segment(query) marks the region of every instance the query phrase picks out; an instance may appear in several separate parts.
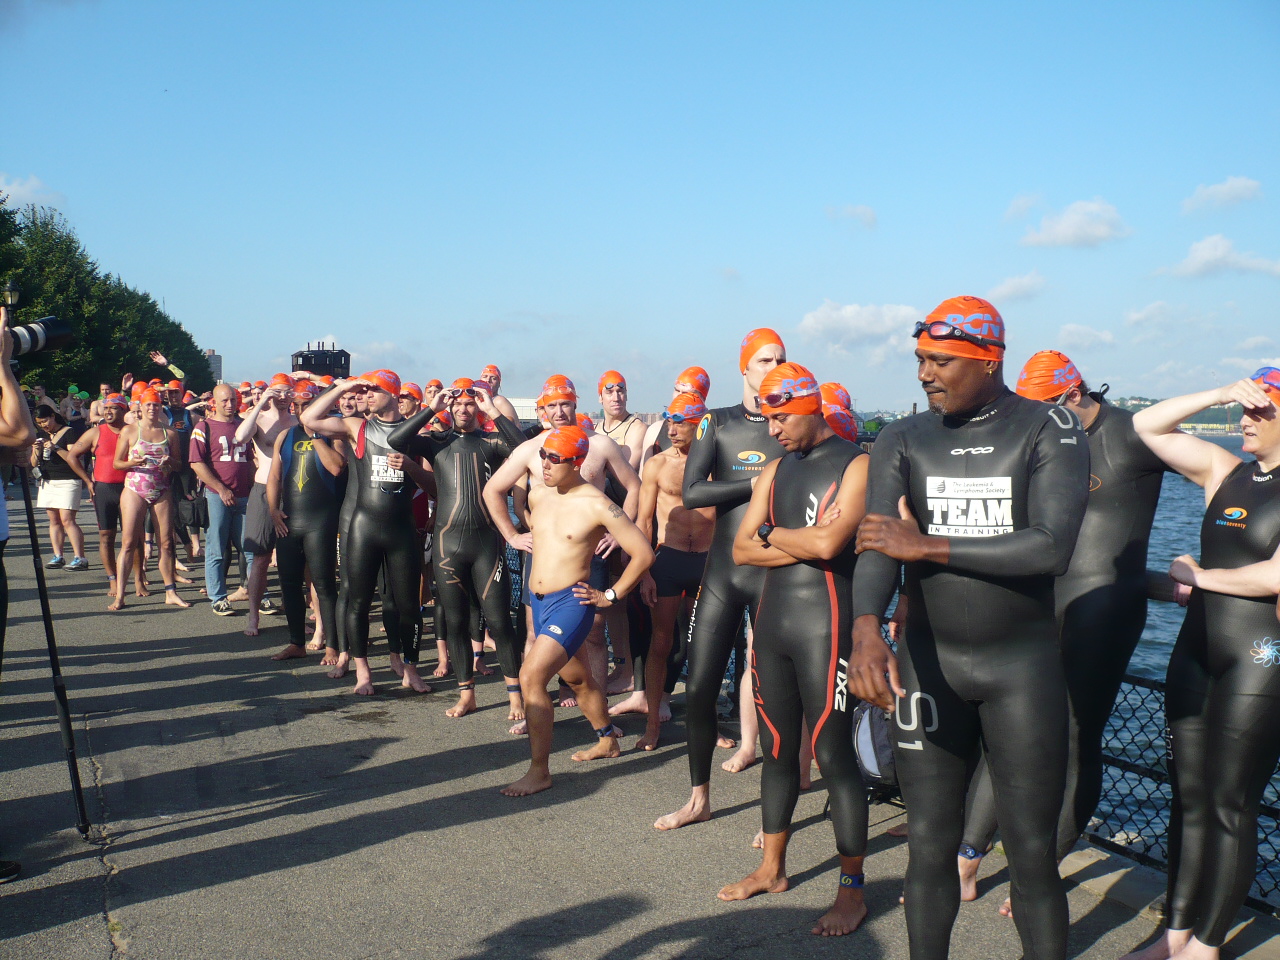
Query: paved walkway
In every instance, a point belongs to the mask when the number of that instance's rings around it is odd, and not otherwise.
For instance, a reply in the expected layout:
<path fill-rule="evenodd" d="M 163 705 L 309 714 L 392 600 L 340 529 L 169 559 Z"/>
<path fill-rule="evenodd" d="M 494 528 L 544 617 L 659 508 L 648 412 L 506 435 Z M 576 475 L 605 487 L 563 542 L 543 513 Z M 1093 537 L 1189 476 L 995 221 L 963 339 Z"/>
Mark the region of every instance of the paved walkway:
<path fill-rule="evenodd" d="M 242 617 L 218 618 L 201 602 L 188 611 L 163 608 L 160 592 L 116 615 L 106 613 L 105 579 L 94 556 L 90 573 L 49 572 L 49 582 L 95 844 L 78 837 L 57 729 L 25 527 L 16 527 L 6 555 L 12 592 L 0 717 L 0 852 L 24 862 L 24 876 L 0 891 L 0 957 L 267 958 L 558 958 L 759 957 L 906 958 L 900 891 L 907 846 L 884 832 L 902 816 L 894 806 L 873 806 L 867 922 L 855 936 L 827 942 L 807 932 L 833 896 L 838 871 L 820 783 L 800 800 L 789 861 L 794 889 L 741 904 L 721 904 L 714 893 L 759 863 L 749 843 L 759 824 L 759 771 L 713 775 L 714 821 L 670 834 L 653 831 L 652 820 L 682 803 L 688 792 L 681 710 L 658 751 L 583 766 L 568 757 L 593 738 L 577 711 L 558 712 L 551 791 L 518 801 L 498 794 L 528 763 L 527 742 L 509 736 L 501 677 L 479 683 L 480 713 L 456 722 L 443 716 L 453 694 L 403 695 L 386 668 L 385 647 L 374 660 L 378 694 L 365 700 L 325 677 L 316 659 L 276 664 L 267 658 L 285 642 L 282 618 L 265 618 L 263 637 L 244 638 Z M 1154 933 L 1152 920 L 1081 885 L 1071 885 L 1071 956 L 1116 958 Z M 1020 957 L 1015 927 L 995 913 L 1008 888 L 1000 857 L 988 857 L 979 901 L 962 906 L 951 955 L 958 958 Z M 642 718 L 628 718 L 624 749 L 643 731 Z"/>

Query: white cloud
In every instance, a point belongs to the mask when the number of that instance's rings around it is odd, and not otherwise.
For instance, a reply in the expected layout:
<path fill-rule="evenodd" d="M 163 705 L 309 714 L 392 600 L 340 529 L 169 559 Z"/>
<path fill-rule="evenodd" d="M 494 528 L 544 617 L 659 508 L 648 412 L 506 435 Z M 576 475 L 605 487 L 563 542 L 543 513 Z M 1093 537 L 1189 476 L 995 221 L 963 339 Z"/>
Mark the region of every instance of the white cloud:
<path fill-rule="evenodd" d="M 1229 271 L 1261 273 L 1280 277 L 1280 261 L 1270 260 L 1251 254 L 1244 254 L 1236 251 L 1232 242 L 1221 234 L 1215 234 L 1193 243 L 1186 258 L 1171 270 L 1174 274 L 1180 276 L 1202 276 Z"/>
<path fill-rule="evenodd" d="M 1133 326 L 1142 326 L 1167 319 L 1169 312 L 1168 304 L 1163 301 L 1157 301 L 1136 310 L 1129 311 L 1126 315 L 1126 324 Z"/>
<path fill-rule="evenodd" d="M 806 340 L 823 341 L 830 352 L 845 353 L 847 347 L 856 345 L 865 350 L 869 361 L 874 364 L 881 363 L 891 351 L 910 352 L 914 345 L 910 335 L 912 327 L 925 316 L 919 309 L 906 305 L 891 304 L 879 305 L 840 304 L 825 299 L 820 307 L 806 314 L 799 325 L 799 331 Z"/>
<path fill-rule="evenodd" d="M 1183 214 L 1206 208 L 1217 208 L 1230 206 L 1259 197 L 1261 193 L 1259 182 L 1248 177 L 1230 176 L 1221 183 L 1210 185 L 1198 185 L 1192 195 L 1182 201 Z"/>
<path fill-rule="evenodd" d="M 1042 197 L 1038 194 L 1019 194 L 1012 200 L 1003 217 L 1006 222 L 1023 218 L 1031 209 L 1042 202 Z"/>
<path fill-rule="evenodd" d="M 874 209 L 866 205 L 844 205 L 838 207 L 830 206 L 826 208 L 826 213 L 829 218 L 834 220 L 845 219 L 852 219 L 860 222 L 869 229 L 875 228 L 877 224 L 877 215 Z"/>
<path fill-rule="evenodd" d="M 1095 247 L 1106 241 L 1126 236 L 1131 232 L 1121 219 L 1115 207 L 1100 198 L 1087 201 L 1078 201 L 1071 204 L 1060 214 L 1049 214 L 1042 219 L 1039 231 L 1030 228 L 1020 241 L 1025 245 L 1053 246 Z"/>
<path fill-rule="evenodd" d="M 1270 337 L 1259 335 L 1248 338 L 1237 345 L 1236 349 L 1246 352 L 1256 350 L 1260 348 L 1273 345 L 1274 341 Z"/>
<path fill-rule="evenodd" d="M 65 195 L 49 189 L 36 175 L 30 175 L 25 178 L 11 178 L 0 171 L 0 193 L 8 196 L 7 206 L 12 210 L 30 204 L 54 206 L 63 206 L 66 200 Z"/>
<path fill-rule="evenodd" d="M 1075 324 L 1066 324 L 1059 329 L 1058 340 L 1065 350 L 1088 350 L 1096 347 L 1114 345 L 1115 337 L 1110 331 L 1100 330 L 1083 325 Z"/>
<path fill-rule="evenodd" d="M 1023 275 L 1006 278 L 988 291 L 986 298 L 995 302 L 1025 299 L 1036 296 L 1044 288 L 1046 280 L 1038 271 L 1033 269 L 1030 273 Z"/>
<path fill-rule="evenodd" d="M 1220 359 L 1221 365 L 1242 370 L 1246 376 L 1264 366 L 1275 366 L 1280 367 L 1280 358 L 1245 358 L 1229 357 Z"/>

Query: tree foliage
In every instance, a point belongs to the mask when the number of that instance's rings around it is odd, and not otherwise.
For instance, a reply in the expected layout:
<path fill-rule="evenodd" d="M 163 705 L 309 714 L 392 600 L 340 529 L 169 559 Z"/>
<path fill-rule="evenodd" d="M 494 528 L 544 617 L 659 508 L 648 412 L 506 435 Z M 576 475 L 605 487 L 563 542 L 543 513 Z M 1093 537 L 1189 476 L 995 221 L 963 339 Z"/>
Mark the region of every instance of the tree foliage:
<path fill-rule="evenodd" d="M 21 379 L 26 384 L 43 383 L 50 395 L 60 396 L 72 383 L 94 395 L 101 380 L 117 384 L 126 371 L 138 378 L 166 377 L 148 356 L 156 349 L 186 374 L 188 387 L 197 392 L 212 388 L 213 380 L 207 360 L 187 330 L 165 313 L 150 295 L 130 286 L 117 276 L 102 272 L 59 211 L 34 205 L 13 211 L 0 194 L 0 286 L 12 278 L 22 289 L 14 320 L 25 324 L 52 315 L 69 322 L 77 337 L 73 343 L 60 349 L 42 352 L 21 358 Z"/>

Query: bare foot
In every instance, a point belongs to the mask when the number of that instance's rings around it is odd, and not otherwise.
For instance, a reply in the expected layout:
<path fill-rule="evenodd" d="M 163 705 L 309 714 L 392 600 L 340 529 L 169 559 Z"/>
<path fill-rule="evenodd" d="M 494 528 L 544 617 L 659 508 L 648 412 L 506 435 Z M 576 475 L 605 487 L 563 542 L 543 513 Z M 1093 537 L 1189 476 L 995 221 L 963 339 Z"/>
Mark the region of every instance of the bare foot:
<path fill-rule="evenodd" d="M 611 716 L 618 716 L 631 713 L 647 714 L 648 710 L 646 697 L 643 691 L 636 691 L 630 696 L 609 708 L 607 713 Z"/>
<path fill-rule="evenodd" d="M 1132 952 L 1124 956 L 1120 960 L 1167 960 L 1181 950 L 1191 939 L 1191 929 L 1176 931 L 1166 930 L 1161 937 L 1141 950 Z"/>
<path fill-rule="evenodd" d="M 252 637 L 259 635 L 259 612 L 256 610 L 250 610 L 247 615 L 246 626 L 243 631 L 244 635 Z"/>
<path fill-rule="evenodd" d="M 433 689 L 431 685 L 421 679 L 414 665 L 405 663 L 402 669 L 402 677 L 401 686 L 412 690 L 419 693 L 431 693 Z"/>
<path fill-rule="evenodd" d="M 308 652 L 319 652 L 324 649 L 324 645 L 323 641 L 318 642 L 310 641 L 305 646 L 305 650 Z"/>
<path fill-rule="evenodd" d="M 357 695 L 372 696 L 375 692 L 374 687 L 370 678 L 362 681 L 358 681 L 352 692 Z"/>
<path fill-rule="evenodd" d="M 248 594 L 246 589 L 242 586 L 227 597 L 228 600 L 232 602 L 243 602 L 248 600 Z"/>
<path fill-rule="evenodd" d="M 509 730 L 509 734 L 513 736 L 524 736 L 528 734 L 528 728 L 527 719 L 522 719 L 513 725 Z"/>
<path fill-rule="evenodd" d="M 349 654 L 345 652 L 339 654 L 334 662 L 334 669 L 328 672 L 327 676 L 332 679 L 341 679 L 347 675 L 349 664 Z"/>
<path fill-rule="evenodd" d="M 509 714 L 507 719 L 510 721 L 521 721 L 525 719 L 525 710 L 522 695 L 519 693 L 511 693 L 509 696 Z"/>
<path fill-rule="evenodd" d="M 738 745 L 736 740 L 722 735 L 718 735 L 716 745 L 718 748 L 725 749 L 733 749 Z"/>
<path fill-rule="evenodd" d="M 633 667 L 628 664 L 617 667 L 609 676 L 606 685 L 606 695 L 615 695 L 630 692 L 634 689 Z"/>
<path fill-rule="evenodd" d="M 971 902 L 977 899 L 978 895 L 976 880 L 981 862 L 981 858 L 970 859 L 962 856 L 957 856 L 957 863 L 960 882 L 961 902 Z"/>
<path fill-rule="evenodd" d="M 474 689 L 461 689 L 458 701 L 446 711 L 446 716 L 453 718 L 460 718 L 476 711 L 477 705 Z"/>
<path fill-rule="evenodd" d="M 335 647 L 325 647 L 324 655 L 320 662 L 322 666 L 332 666 L 337 664 L 339 660 L 339 654 Z"/>
<path fill-rule="evenodd" d="M 447 661 L 441 660 L 432 674 L 433 678 L 442 678 L 446 676 L 450 673 L 450 668 Z"/>
<path fill-rule="evenodd" d="M 908 822 L 904 821 L 887 829 L 886 833 L 890 836 L 897 838 L 907 838 L 909 830 Z"/>
<path fill-rule="evenodd" d="M 819 919 L 811 932 L 816 935 L 825 936 L 843 936 L 855 931 L 867 915 L 867 908 L 860 892 L 841 888 L 831 909 Z"/>
<path fill-rule="evenodd" d="M 651 724 L 646 726 L 645 734 L 636 742 L 636 749 L 647 751 L 651 751 L 657 748 L 660 735 L 660 726 Z"/>
<path fill-rule="evenodd" d="M 304 647 L 291 643 L 271 657 L 272 661 L 281 661 L 296 658 L 305 658 L 307 655 L 307 651 Z"/>
<path fill-rule="evenodd" d="M 762 867 L 755 871 L 736 883 L 728 885 L 721 889 L 717 895 L 722 901 L 736 901 L 748 899 L 762 893 L 778 893 L 786 891 L 789 887 L 788 877 Z"/>
<path fill-rule="evenodd" d="M 572 708 L 578 706 L 578 702 L 567 687 L 566 690 L 562 693 L 557 705 L 562 708 Z"/>
<path fill-rule="evenodd" d="M 389 665 L 393 672 L 400 678 L 404 678 L 404 662 L 401 656 L 393 652 L 389 656 Z"/>
<path fill-rule="evenodd" d="M 665 695 L 660 701 L 659 712 L 659 722 L 667 722 L 672 718 L 669 700 Z"/>
<path fill-rule="evenodd" d="M 174 578 L 176 582 L 186 585 L 191 585 L 195 582 L 191 579 L 175 573 L 175 577 Z"/>
<path fill-rule="evenodd" d="M 1011 903 L 1011 898 L 1006 898 L 1003 902 L 998 910 L 998 912 L 1001 916 L 1012 919 L 1013 913 Z"/>
<path fill-rule="evenodd" d="M 119 596 L 107 607 L 108 611 L 113 612 L 119 611 L 125 607 L 123 596 Z"/>
<path fill-rule="evenodd" d="M 748 746 L 744 744 L 742 748 L 730 758 L 722 763 L 722 769 L 730 773 L 736 773 L 744 771 L 756 763 L 758 758 L 755 753 L 754 744 Z"/>
<path fill-rule="evenodd" d="M 582 762 L 599 759 L 615 758 L 621 755 L 617 738 L 620 733 L 615 726 L 614 730 L 615 735 L 600 738 L 595 746 L 587 750 L 576 752 L 571 756 L 574 761 Z"/>
<path fill-rule="evenodd" d="M 511 797 L 521 797 L 540 792 L 552 786 L 551 778 L 548 772 L 530 770 L 526 775 L 500 791 L 504 795 Z"/>
<path fill-rule="evenodd" d="M 762 827 L 753 838 L 751 845 L 753 849 L 763 849 L 764 845 L 764 833 Z"/>
<path fill-rule="evenodd" d="M 176 590 L 165 590 L 165 604 L 175 606 L 179 608 L 188 608 L 192 605 L 179 596 Z"/>
<path fill-rule="evenodd" d="M 473 671 L 477 674 L 483 676 L 493 676 L 494 670 L 485 663 L 482 654 L 478 654 L 474 656 Z"/>
<path fill-rule="evenodd" d="M 135 596 L 141 598 L 150 596 L 152 591 L 149 589 L 149 585 L 144 581 L 135 585 Z"/>
<path fill-rule="evenodd" d="M 692 798 L 685 806 L 674 812 L 660 817 L 654 824 L 655 829 L 662 831 L 674 830 L 694 823 L 707 822 L 711 817 L 709 806 L 705 801 L 696 801 Z"/>

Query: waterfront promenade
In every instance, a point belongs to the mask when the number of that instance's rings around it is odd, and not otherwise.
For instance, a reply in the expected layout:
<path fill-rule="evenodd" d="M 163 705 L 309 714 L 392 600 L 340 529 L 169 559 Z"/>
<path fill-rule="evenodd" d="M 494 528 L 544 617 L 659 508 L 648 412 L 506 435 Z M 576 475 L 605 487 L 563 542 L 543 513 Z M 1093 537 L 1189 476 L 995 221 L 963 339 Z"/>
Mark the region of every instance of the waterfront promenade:
<path fill-rule="evenodd" d="M 591 737 L 577 711 L 561 711 L 556 730 L 552 790 L 522 801 L 502 797 L 497 789 L 519 776 L 528 761 L 527 742 L 508 736 L 500 677 L 480 682 L 480 713 L 456 722 L 443 716 L 453 692 L 402 696 L 385 667 L 385 646 L 374 648 L 378 696 L 360 700 L 323 675 L 315 660 L 273 664 L 267 656 L 285 642 L 281 618 L 265 618 L 263 637 L 244 638 L 242 617 L 216 618 L 202 602 L 189 611 L 161 609 L 159 594 L 109 616 L 101 572 L 48 574 L 95 843 L 83 842 L 76 831 L 56 725 L 25 529 L 16 524 L 6 557 L 13 594 L 0 709 L 0 853 L 24 861 L 24 877 L 0 890 L 0 956 L 32 958 L 392 958 L 907 957 L 900 893 L 907 846 L 884 832 L 903 817 L 896 806 L 874 806 L 868 874 L 869 920 L 854 937 L 824 942 L 807 932 L 833 895 L 838 870 L 820 782 L 801 798 L 790 859 L 793 890 L 741 904 L 721 904 L 714 892 L 759 863 L 749 841 L 758 826 L 758 767 L 738 776 L 714 773 L 715 820 L 665 836 L 652 830 L 652 820 L 683 802 L 688 790 L 680 706 L 659 751 L 580 767 L 568 758 Z M 1096 893 L 1097 884 L 1071 884 L 1071 956 L 1114 958 L 1151 936 L 1152 920 Z M 1014 925 L 995 914 L 1008 889 L 1002 857 L 988 857 L 980 901 L 962 906 L 951 955 L 964 958 L 1018 957 Z M 622 718 L 627 749 L 644 727 L 641 718 Z"/>

